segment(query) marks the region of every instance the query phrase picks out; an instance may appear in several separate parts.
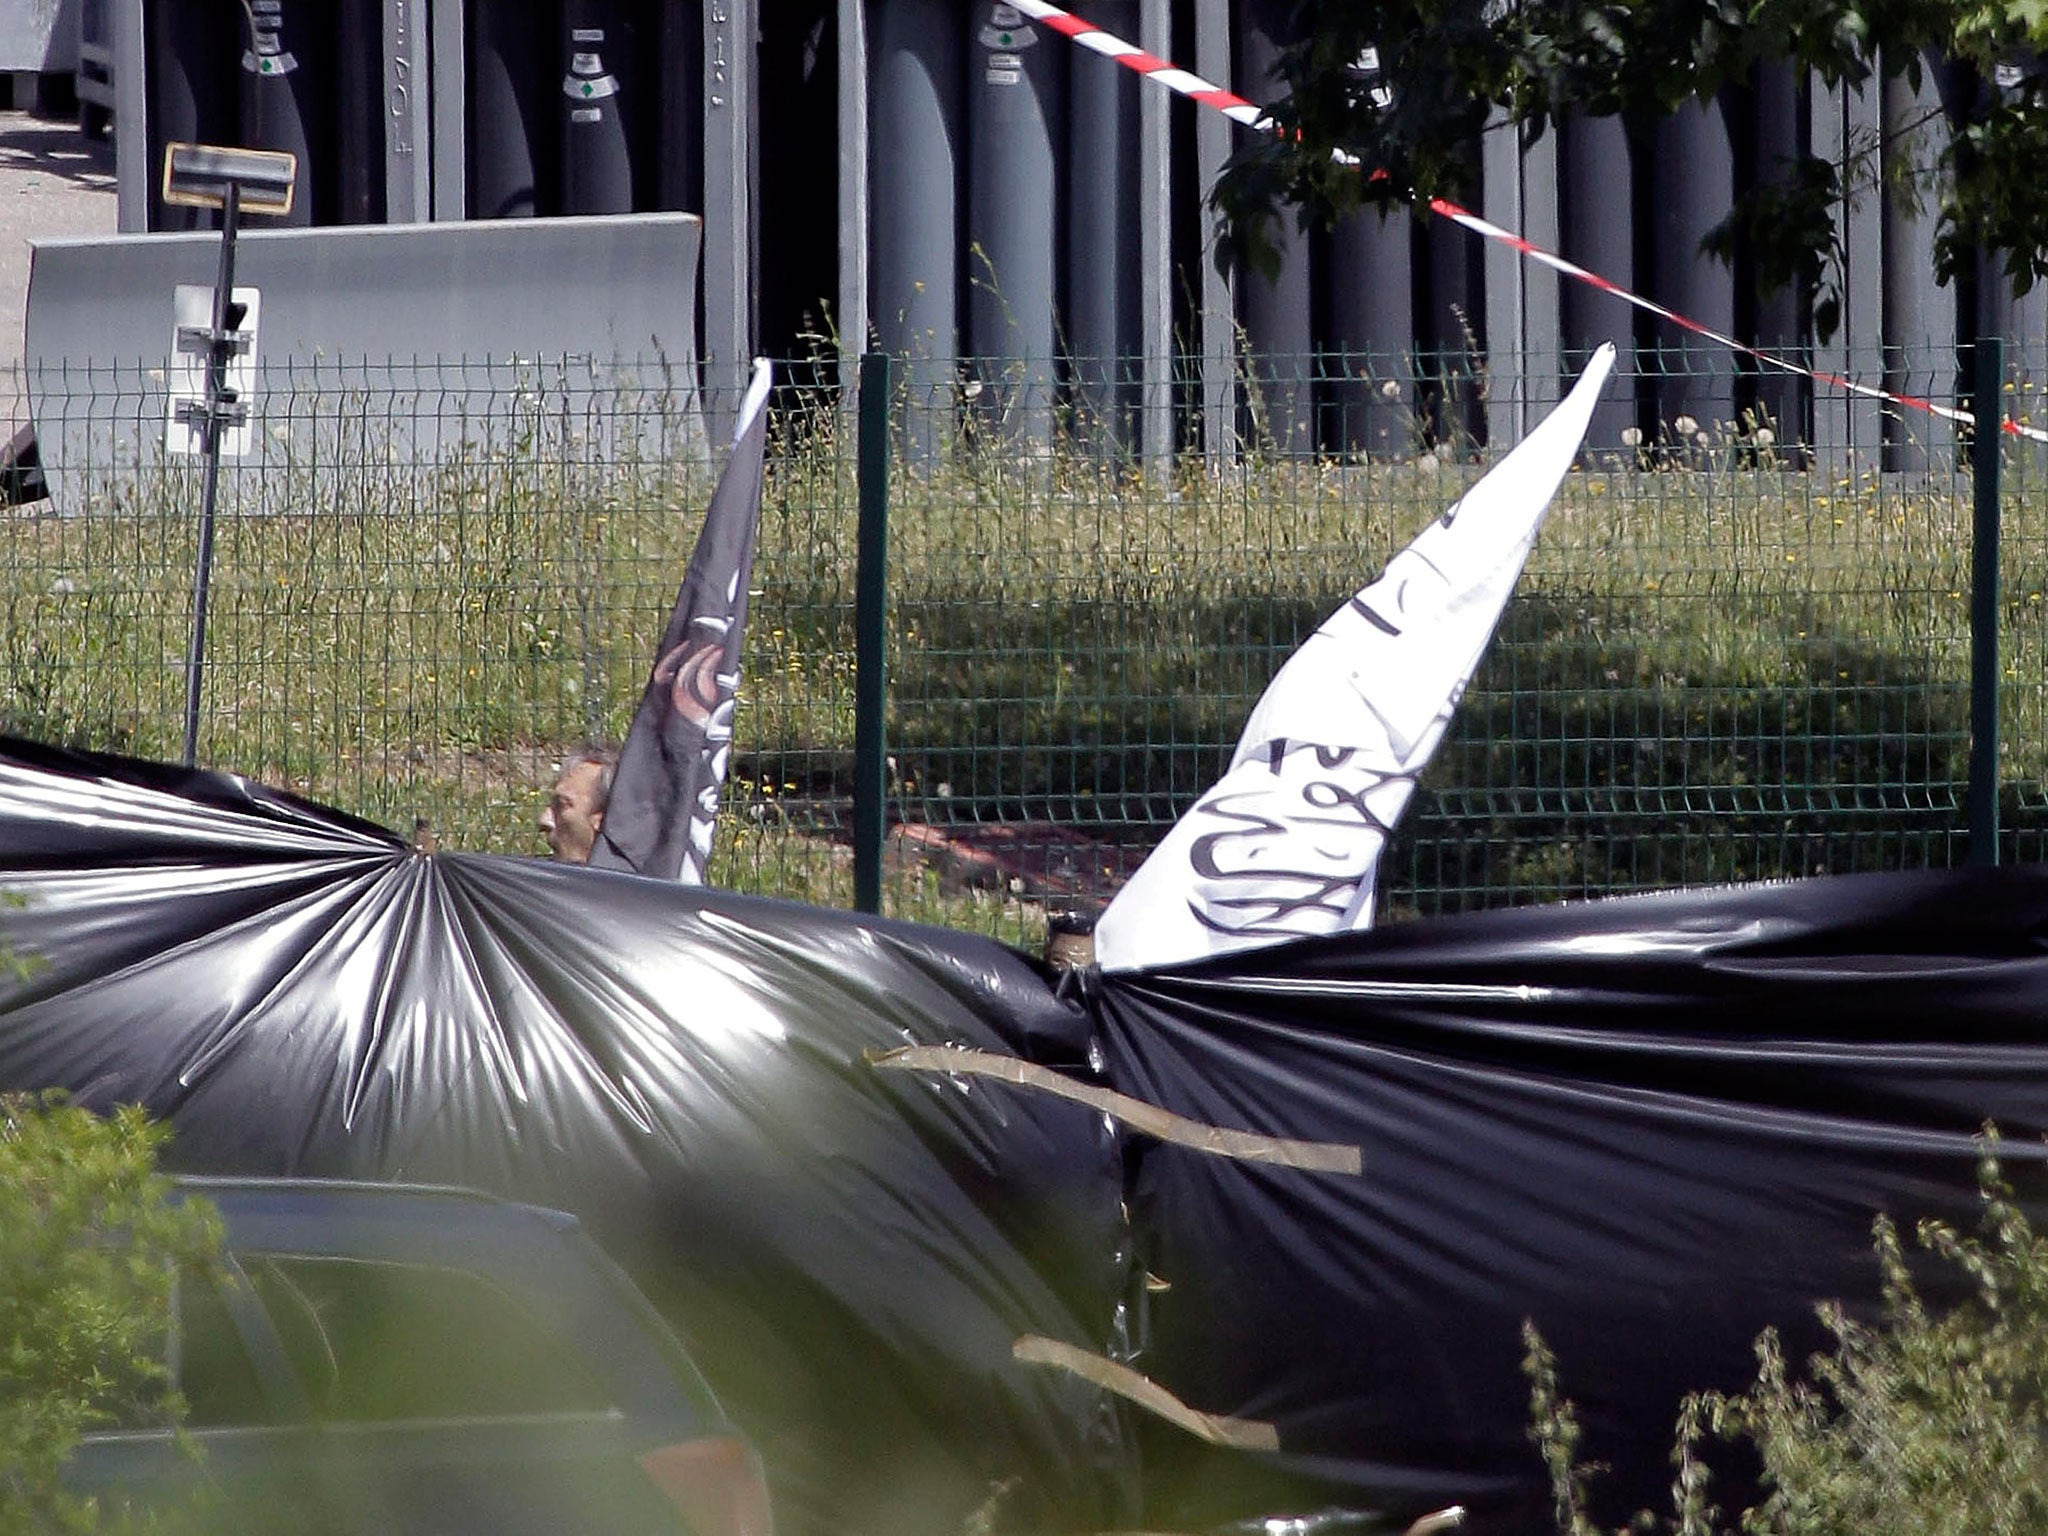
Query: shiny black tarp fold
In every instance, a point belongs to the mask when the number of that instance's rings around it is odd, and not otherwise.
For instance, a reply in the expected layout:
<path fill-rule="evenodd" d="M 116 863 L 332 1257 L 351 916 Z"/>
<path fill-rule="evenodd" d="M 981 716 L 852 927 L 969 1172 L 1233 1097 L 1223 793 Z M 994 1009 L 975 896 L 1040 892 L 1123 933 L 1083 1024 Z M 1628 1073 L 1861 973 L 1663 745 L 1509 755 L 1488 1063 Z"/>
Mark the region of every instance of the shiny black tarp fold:
<path fill-rule="evenodd" d="M 1559 1356 L 1563 1388 L 1578 1401 L 1611 1503 L 1668 1509 L 1670 1437 L 1685 1389 L 1747 1385 L 1758 1330 L 1780 1325 L 1795 1360 L 1823 1343 L 1812 1310 L 1817 1299 L 1875 1300 L 1874 1214 L 1974 1223 L 1977 1135 L 1995 1119 L 2014 1167 L 2039 1161 L 2048 1105 L 2048 874 L 2028 868 L 1832 878 L 1490 912 L 1310 942 L 1102 985 L 1097 1012 L 1107 1075 L 1123 1090 L 1197 1119 L 1360 1145 L 1364 1174 L 1356 1180 L 1226 1164 L 1164 1147 L 1142 1153 L 1130 1191 L 1140 1261 L 1172 1285 L 1152 1299 L 1147 1369 L 1208 1409 L 1274 1421 L 1283 1450 L 1265 1469 L 1367 1490 L 1408 1509 L 1464 1500 L 1480 1529 L 1547 1530 L 1547 1498 L 1531 1444 L 1519 1325 L 1532 1318 Z M 1177 1436 L 1152 1436 L 1146 1471 L 1156 1520 L 1214 1516 L 1212 1461 Z M 1237 1490 L 1238 1512 L 1252 1513 L 1261 1493 Z"/>
<path fill-rule="evenodd" d="M 1067 1052 L 1080 1022 L 1016 953 L 982 939 L 528 859 L 415 852 L 386 832 L 232 778 L 0 742 L 0 887 L 27 899 L 0 928 L 38 968 L 0 996 L 0 1088 L 64 1086 L 95 1107 L 137 1101 L 174 1124 L 173 1162 L 190 1170 L 383 1178 L 462 1184 L 577 1212 L 671 1319 L 735 1416 L 762 1446 L 784 1530 L 954 1531 L 1009 1478 L 1020 1517 L 1081 1530 L 1127 1517 L 1130 1464 L 1119 1419 L 1095 1387 L 1010 1357 L 1013 1340 L 1028 1332 L 1107 1352 L 1125 1279 L 1116 1146 L 1097 1115 L 1051 1098 L 871 1068 L 863 1053 L 918 1043 Z"/>
<path fill-rule="evenodd" d="M 1872 1215 L 1972 1217 L 1977 1132 L 1995 1119 L 2012 1163 L 2038 1160 L 2048 1112 L 2048 877 L 2041 869 L 1865 876 L 1663 894 L 1414 923 L 1154 973 L 1051 980 L 1022 955 L 973 937 L 523 859 L 416 853 L 383 830 L 232 778 L 0 741 L 0 886 L 29 898 L 0 928 L 44 965 L 0 996 L 0 1087 L 68 1086 L 94 1104 L 136 1099 L 174 1120 L 184 1167 L 457 1181 L 578 1211 L 665 1310 L 768 1457 L 788 1530 L 955 1530 L 993 1495 L 997 1526 L 1189 1528 L 1337 1506 L 1405 1515 L 1463 1500 L 1482 1531 L 1544 1528 L 1542 1470 L 1528 1439 L 1519 1324 L 1532 1317 L 1555 1348 L 1616 1502 L 1660 1498 L 1673 1415 L 1686 1388 L 1742 1385 L 1758 1328 L 1775 1323 L 1806 1348 L 1819 1298 L 1873 1299 Z M 873 1070 L 866 1054 L 906 1043 L 957 1045 L 1028 1058 L 1209 1125 L 1361 1147 L 1360 1176 L 1228 1160 L 1108 1127 L 1098 1113 L 1001 1082 Z M 1222 1452 L 1009 1351 L 1026 1332 L 1121 1356 L 1195 1408 L 1273 1424 L 1279 1453 Z"/>

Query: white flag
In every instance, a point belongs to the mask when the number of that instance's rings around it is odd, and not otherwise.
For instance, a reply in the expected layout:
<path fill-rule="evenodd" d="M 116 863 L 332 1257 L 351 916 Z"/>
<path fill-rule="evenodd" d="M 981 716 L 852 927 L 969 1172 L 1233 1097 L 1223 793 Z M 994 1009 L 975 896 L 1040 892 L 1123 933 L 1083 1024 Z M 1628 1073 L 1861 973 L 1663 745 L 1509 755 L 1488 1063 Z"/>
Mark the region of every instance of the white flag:
<path fill-rule="evenodd" d="M 1102 915 L 1095 934 L 1096 958 L 1105 969 L 1124 970 L 1178 963 L 1293 939 L 1370 927 L 1379 858 L 1495 629 L 1552 499 L 1581 445 L 1594 404 L 1616 356 L 1610 344 L 1600 348 L 1567 398 L 1521 443 L 1391 561 L 1383 574 L 1330 617 L 1283 666 L 1253 709 L 1226 775 L 1182 817 Z"/>

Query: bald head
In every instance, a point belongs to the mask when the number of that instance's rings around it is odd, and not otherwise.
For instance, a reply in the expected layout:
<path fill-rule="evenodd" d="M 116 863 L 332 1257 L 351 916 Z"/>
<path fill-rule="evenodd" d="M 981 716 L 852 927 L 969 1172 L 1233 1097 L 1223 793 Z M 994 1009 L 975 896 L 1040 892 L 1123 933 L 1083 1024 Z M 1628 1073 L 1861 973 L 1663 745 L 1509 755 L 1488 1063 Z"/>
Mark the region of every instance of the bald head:
<path fill-rule="evenodd" d="M 587 864 L 603 823 L 617 760 L 616 752 L 595 748 L 578 752 L 564 762 L 538 824 L 554 857 L 564 862 Z"/>

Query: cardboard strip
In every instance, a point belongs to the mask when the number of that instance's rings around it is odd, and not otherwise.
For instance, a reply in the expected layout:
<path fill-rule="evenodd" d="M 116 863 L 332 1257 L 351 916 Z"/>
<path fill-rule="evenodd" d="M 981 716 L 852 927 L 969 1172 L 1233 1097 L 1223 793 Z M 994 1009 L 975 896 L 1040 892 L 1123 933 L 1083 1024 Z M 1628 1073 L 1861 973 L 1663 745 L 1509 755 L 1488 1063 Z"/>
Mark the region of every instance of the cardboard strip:
<path fill-rule="evenodd" d="M 1466 1510 L 1462 1505 L 1452 1505 L 1444 1509 L 1422 1517 L 1409 1526 L 1403 1536 L 1431 1536 L 1461 1526 L 1465 1520 Z"/>
<path fill-rule="evenodd" d="M 1357 1175 L 1362 1173 L 1362 1151 L 1355 1145 L 1288 1139 L 1206 1125 L 1111 1090 L 1080 1083 L 1037 1064 L 985 1051 L 946 1046 L 907 1046 L 883 1052 L 866 1052 L 866 1060 L 877 1068 L 988 1077 L 1049 1093 L 1096 1110 L 1158 1140 L 1223 1157 L 1302 1170 Z"/>
<path fill-rule="evenodd" d="M 1271 1423 L 1206 1413 L 1188 1406 L 1163 1387 L 1125 1365 L 1071 1345 L 1037 1335 L 1023 1335 L 1012 1346 L 1013 1358 L 1024 1363 L 1044 1365 L 1070 1372 L 1137 1405 L 1207 1443 L 1243 1450 L 1277 1452 L 1280 1448 L 1277 1430 Z"/>

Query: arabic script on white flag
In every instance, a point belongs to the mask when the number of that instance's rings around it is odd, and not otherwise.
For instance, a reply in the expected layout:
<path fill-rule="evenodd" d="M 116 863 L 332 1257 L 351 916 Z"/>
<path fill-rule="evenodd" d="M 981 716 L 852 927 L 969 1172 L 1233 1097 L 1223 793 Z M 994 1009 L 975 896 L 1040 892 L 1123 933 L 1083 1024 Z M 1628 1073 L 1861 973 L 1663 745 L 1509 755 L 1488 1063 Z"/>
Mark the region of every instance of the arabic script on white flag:
<path fill-rule="evenodd" d="M 1391 561 L 1383 574 L 1330 617 L 1283 666 L 1252 711 L 1227 772 L 1174 827 L 1105 910 L 1096 931 L 1096 958 L 1106 970 L 1159 966 L 1371 925 L 1376 863 L 1455 710 L 1522 570 L 1545 512 L 1583 441 L 1592 408 L 1615 359 L 1612 345 L 1601 347 L 1567 398 L 1521 443 Z"/>

